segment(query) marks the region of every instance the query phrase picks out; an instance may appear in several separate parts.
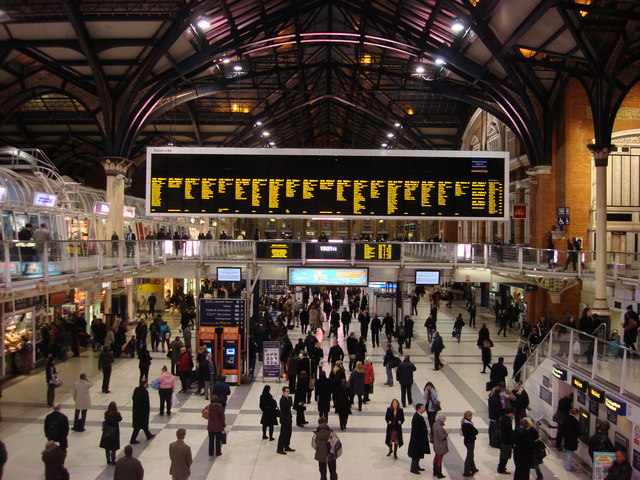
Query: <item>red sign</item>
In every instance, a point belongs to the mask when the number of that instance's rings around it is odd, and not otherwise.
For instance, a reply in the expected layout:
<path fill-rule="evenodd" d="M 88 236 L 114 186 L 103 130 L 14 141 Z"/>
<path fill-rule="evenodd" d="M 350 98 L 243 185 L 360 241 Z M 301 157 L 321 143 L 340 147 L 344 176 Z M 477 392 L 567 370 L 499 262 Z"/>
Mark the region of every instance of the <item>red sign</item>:
<path fill-rule="evenodd" d="M 513 208 L 513 218 L 516 219 L 526 219 L 527 217 L 527 205 L 514 205 Z"/>

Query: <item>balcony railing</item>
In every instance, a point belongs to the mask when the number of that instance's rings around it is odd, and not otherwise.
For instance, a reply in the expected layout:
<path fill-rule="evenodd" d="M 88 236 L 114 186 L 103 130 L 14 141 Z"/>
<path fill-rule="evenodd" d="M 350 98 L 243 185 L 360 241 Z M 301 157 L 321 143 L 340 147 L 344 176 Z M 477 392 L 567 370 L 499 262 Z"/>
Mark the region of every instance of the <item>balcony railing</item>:
<path fill-rule="evenodd" d="M 0 286 L 9 287 L 16 281 L 38 279 L 64 275 L 77 275 L 81 273 L 102 272 L 109 269 L 121 270 L 137 268 L 148 268 L 174 261 L 237 261 L 242 263 L 271 261 L 256 257 L 255 240 L 167 240 L 113 241 L 83 240 L 53 241 L 38 245 L 34 242 L 12 241 L 1 242 L 0 261 Z M 594 252 L 541 249 L 520 246 L 467 243 L 400 242 L 401 258 L 394 263 L 405 265 L 418 264 L 443 264 L 453 267 L 487 268 L 512 273 L 563 278 L 593 276 Z M 607 274 L 614 278 L 640 279 L 640 255 L 607 251 Z M 345 260 L 353 263 L 364 262 L 355 258 L 355 249 L 351 249 L 351 258 Z M 313 262 L 313 259 L 302 259 L 290 261 Z M 306 248 L 302 245 L 303 257 Z"/>

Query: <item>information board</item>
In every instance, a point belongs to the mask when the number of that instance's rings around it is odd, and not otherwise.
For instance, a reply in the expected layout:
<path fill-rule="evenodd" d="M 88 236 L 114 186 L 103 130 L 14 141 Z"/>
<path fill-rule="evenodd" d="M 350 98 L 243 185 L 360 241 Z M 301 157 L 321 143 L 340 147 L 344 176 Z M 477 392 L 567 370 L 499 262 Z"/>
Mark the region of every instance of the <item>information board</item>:
<path fill-rule="evenodd" d="M 593 480 L 604 480 L 608 473 L 611 466 L 615 460 L 615 454 L 612 452 L 593 452 Z"/>
<path fill-rule="evenodd" d="M 200 300 L 200 327 L 236 327 L 240 328 L 244 327 L 245 315 L 245 299 L 204 298 Z"/>
<path fill-rule="evenodd" d="M 273 378 L 280 379 L 280 341 L 263 341 L 263 378 Z"/>
<path fill-rule="evenodd" d="M 394 243 L 358 243 L 355 247 L 355 256 L 357 260 L 400 260 L 401 252 L 401 245 Z"/>
<path fill-rule="evenodd" d="M 351 244 L 339 243 L 315 242 L 305 244 L 305 255 L 307 259 L 338 260 L 349 260 L 351 257 Z"/>
<path fill-rule="evenodd" d="M 263 259 L 300 259 L 302 256 L 302 243 L 268 242 L 260 241 L 256 243 L 256 257 Z"/>
<path fill-rule="evenodd" d="M 288 281 L 290 286 L 351 286 L 368 287 L 368 268 L 324 268 L 302 267 L 289 267 L 288 272 Z"/>
<path fill-rule="evenodd" d="M 147 151 L 147 214 L 157 216 L 194 215 L 227 216 L 250 215 L 270 217 L 294 217 L 337 216 L 350 218 L 381 217 L 506 220 L 508 216 L 508 154 L 504 152 L 363 150 L 261 149 L 149 147 Z"/>

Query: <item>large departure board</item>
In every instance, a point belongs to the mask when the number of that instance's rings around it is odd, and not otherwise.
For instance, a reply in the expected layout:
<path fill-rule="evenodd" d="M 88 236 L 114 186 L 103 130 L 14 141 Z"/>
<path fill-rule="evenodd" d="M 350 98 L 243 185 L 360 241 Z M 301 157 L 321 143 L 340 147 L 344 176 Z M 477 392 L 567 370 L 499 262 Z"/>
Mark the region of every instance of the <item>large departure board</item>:
<path fill-rule="evenodd" d="M 355 258 L 358 260 L 400 260 L 401 254 L 401 245 L 396 243 L 357 243 L 355 246 Z"/>
<path fill-rule="evenodd" d="M 147 213 L 151 215 L 243 216 L 298 217 L 330 216 L 352 218 L 373 217 L 484 219 L 503 220 L 508 216 L 508 154 L 504 152 L 353 150 L 255 149 L 150 147 L 147 152 Z"/>

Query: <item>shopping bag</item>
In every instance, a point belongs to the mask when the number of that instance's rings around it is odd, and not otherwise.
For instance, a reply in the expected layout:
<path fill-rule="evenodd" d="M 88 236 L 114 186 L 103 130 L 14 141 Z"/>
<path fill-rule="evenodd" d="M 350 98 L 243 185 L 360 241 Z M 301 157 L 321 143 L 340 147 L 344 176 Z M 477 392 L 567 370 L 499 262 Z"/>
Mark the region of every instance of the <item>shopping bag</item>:
<path fill-rule="evenodd" d="M 176 393 L 174 392 L 173 391 L 171 401 L 172 407 L 178 406 L 180 403 L 180 402 Z"/>

